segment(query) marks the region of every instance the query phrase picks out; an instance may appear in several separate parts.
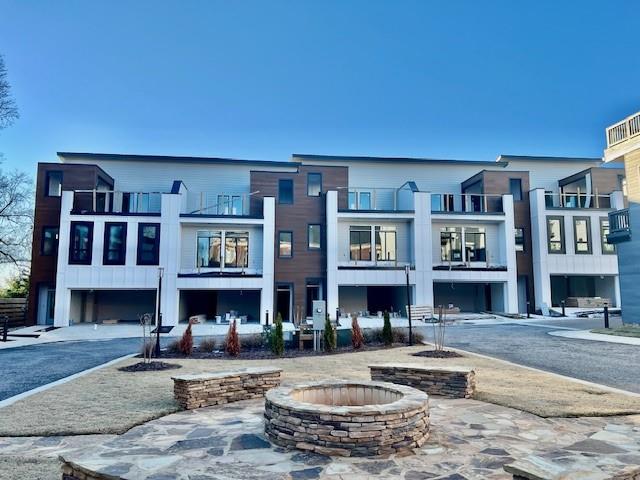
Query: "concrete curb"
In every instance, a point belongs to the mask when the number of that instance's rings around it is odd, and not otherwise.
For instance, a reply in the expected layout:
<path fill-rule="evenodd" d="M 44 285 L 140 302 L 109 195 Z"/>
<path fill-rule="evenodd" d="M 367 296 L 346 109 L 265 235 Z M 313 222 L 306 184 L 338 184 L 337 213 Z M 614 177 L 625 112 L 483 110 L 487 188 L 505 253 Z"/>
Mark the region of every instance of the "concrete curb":
<path fill-rule="evenodd" d="M 549 335 L 567 338 L 602 342 L 640 346 L 640 338 L 593 333 L 588 330 L 575 330 L 571 331 L 556 331 L 548 332 Z"/>

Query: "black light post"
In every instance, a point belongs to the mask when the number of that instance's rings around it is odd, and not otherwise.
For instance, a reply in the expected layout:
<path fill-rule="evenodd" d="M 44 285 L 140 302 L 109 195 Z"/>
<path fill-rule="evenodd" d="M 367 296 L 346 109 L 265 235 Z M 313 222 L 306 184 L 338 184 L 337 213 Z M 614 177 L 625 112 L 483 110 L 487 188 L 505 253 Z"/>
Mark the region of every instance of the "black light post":
<path fill-rule="evenodd" d="M 161 300 L 162 284 L 162 280 L 164 271 L 164 267 L 158 267 L 158 287 L 157 292 L 156 321 L 156 336 L 155 357 L 158 358 L 160 357 L 160 333 L 162 326 Z"/>
<path fill-rule="evenodd" d="M 527 308 L 527 318 L 530 318 L 530 301 L 528 301 L 526 302 Z"/>
<path fill-rule="evenodd" d="M 412 327 L 411 304 L 410 285 L 409 283 L 410 265 L 405 265 L 406 284 L 407 302 L 408 319 L 409 331 L 409 345 L 411 346 L 413 345 L 412 332 Z"/>
<path fill-rule="evenodd" d="M 564 317 L 566 316 L 565 311 L 565 300 L 562 300 L 561 303 L 562 312 L 562 316 Z"/>
<path fill-rule="evenodd" d="M 606 329 L 609 329 L 610 328 L 609 323 L 609 311 L 608 302 L 604 302 L 604 325 Z"/>
<path fill-rule="evenodd" d="M 266 320 L 265 325 L 267 328 L 269 325 L 269 312 L 270 311 L 266 310 L 265 317 Z"/>

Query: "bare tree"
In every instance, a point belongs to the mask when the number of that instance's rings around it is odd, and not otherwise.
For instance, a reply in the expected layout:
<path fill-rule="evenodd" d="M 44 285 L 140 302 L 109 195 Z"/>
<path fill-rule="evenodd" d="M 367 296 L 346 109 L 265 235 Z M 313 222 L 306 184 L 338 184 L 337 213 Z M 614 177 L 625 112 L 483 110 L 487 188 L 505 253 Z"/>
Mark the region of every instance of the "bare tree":
<path fill-rule="evenodd" d="M 4 172 L 0 169 L 0 264 L 12 264 L 22 270 L 28 265 L 30 255 L 32 228 L 32 196 L 32 187 L 30 178 L 24 173 L 16 171 L 10 172 Z"/>
<path fill-rule="evenodd" d="M 0 54 L 0 129 L 6 128 L 19 118 L 17 106 L 11 94 L 11 88 L 7 78 L 8 74 L 3 58 Z"/>

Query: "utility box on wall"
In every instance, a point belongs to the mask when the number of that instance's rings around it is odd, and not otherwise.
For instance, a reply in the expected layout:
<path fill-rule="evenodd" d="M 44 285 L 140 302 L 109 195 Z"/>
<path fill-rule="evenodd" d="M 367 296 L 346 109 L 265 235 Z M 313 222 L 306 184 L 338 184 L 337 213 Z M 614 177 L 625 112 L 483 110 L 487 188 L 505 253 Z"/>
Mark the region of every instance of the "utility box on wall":
<path fill-rule="evenodd" d="M 326 301 L 322 300 L 313 300 L 313 330 L 324 330 L 324 327 L 326 319 Z"/>

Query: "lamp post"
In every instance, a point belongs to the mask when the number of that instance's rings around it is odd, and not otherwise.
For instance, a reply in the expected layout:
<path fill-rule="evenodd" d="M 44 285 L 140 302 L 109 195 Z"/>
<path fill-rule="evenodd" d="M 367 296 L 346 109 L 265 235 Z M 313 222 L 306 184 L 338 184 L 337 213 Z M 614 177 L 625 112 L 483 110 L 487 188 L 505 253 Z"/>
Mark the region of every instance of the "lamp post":
<path fill-rule="evenodd" d="M 159 266 L 158 271 L 158 286 L 157 290 L 156 313 L 156 336 L 155 357 L 158 358 L 160 357 L 160 333 L 162 326 L 161 300 L 162 286 L 162 280 L 164 272 L 164 268 Z"/>
<path fill-rule="evenodd" d="M 609 311 L 608 302 L 605 301 L 604 304 L 604 325 L 606 329 L 609 329 Z"/>
<path fill-rule="evenodd" d="M 407 304 L 408 319 L 409 331 L 409 345 L 411 346 L 413 345 L 412 332 L 411 303 L 410 287 L 409 278 L 410 270 L 410 266 L 408 263 L 405 267 L 406 284 Z"/>

